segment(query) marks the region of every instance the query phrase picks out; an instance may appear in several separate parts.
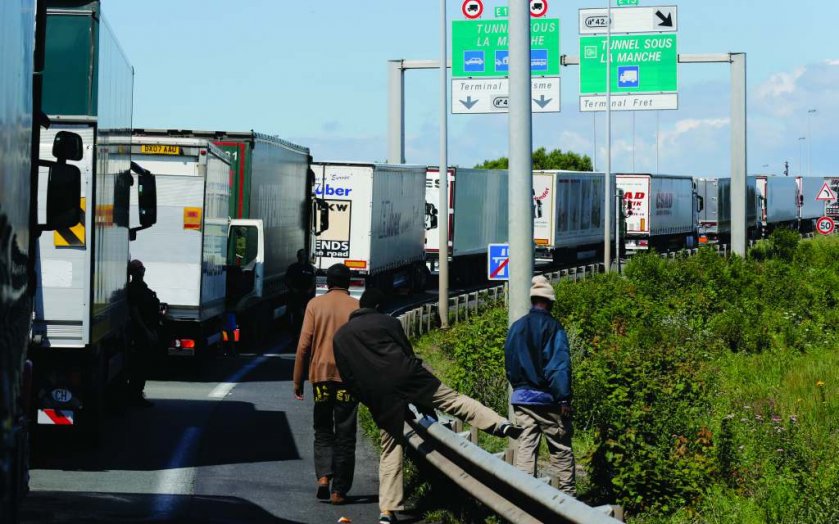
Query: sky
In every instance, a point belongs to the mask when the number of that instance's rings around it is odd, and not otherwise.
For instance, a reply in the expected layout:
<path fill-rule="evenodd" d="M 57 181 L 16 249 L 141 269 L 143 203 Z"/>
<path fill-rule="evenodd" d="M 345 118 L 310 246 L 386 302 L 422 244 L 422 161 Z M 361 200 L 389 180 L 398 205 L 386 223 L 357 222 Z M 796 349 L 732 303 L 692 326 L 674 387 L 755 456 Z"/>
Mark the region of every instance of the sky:
<path fill-rule="evenodd" d="M 440 2 L 432 0 L 140 0 L 102 0 L 103 11 L 135 69 L 134 127 L 192 129 L 257 130 L 309 147 L 315 160 L 385 161 L 387 157 L 388 59 L 438 60 L 440 56 Z M 640 6 L 678 5 L 678 53 L 689 54 L 747 52 L 748 98 L 748 173 L 782 173 L 787 161 L 793 175 L 839 176 L 832 156 L 839 138 L 839 48 L 836 34 L 839 2 L 824 0 L 688 0 L 656 3 L 641 0 Z M 678 111 L 613 113 L 613 171 L 657 172 L 698 176 L 728 176 L 730 172 L 730 68 L 724 64 L 680 64 Z M 533 145 L 595 156 L 597 168 L 604 170 L 606 158 L 606 114 L 579 113 L 579 67 L 562 68 L 562 112 L 533 115 Z M 440 109 L 439 70 L 406 72 L 406 162 L 431 165 L 439 163 Z M 504 115 L 449 115 L 449 164 L 470 167 L 487 159 L 508 155 L 508 117 Z M 578 9 L 607 6 L 606 0 L 576 1 L 549 0 L 548 18 L 560 18 L 562 55 L 579 56 Z M 447 1 L 447 20 L 462 20 L 460 0 Z M 507 4 L 502 0 L 485 0 L 485 18 L 492 18 L 493 7 Z"/>

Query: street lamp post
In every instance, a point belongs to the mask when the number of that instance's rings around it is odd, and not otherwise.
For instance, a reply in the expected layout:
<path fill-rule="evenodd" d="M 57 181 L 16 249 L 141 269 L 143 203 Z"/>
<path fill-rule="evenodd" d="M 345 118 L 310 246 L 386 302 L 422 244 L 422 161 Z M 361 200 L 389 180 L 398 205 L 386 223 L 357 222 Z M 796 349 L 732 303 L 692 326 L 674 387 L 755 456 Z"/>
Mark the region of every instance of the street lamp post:
<path fill-rule="evenodd" d="M 812 176 L 812 155 L 811 157 L 812 149 L 812 118 L 816 113 L 816 109 L 809 109 L 808 112 L 808 133 L 807 137 L 808 143 L 808 176 Z"/>
<path fill-rule="evenodd" d="M 806 137 L 802 136 L 798 138 L 799 144 L 799 176 L 804 176 L 803 165 L 803 147 Z"/>

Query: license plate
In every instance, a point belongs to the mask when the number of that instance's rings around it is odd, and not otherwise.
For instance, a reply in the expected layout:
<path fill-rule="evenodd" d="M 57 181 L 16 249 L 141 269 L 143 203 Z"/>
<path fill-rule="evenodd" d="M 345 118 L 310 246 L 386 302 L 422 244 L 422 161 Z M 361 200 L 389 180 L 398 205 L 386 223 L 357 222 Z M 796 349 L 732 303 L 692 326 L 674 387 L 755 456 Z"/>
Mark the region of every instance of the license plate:
<path fill-rule="evenodd" d="M 141 145 L 140 152 L 143 154 L 170 155 L 181 155 L 181 146 L 167 145 L 143 144 L 145 145 Z"/>
<path fill-rule="evenodd" d="M 194 356 L 194 348 L 179 348 L 170 347 L 168 350 L 168 356 L 183 356 L 190 357 Z"/>

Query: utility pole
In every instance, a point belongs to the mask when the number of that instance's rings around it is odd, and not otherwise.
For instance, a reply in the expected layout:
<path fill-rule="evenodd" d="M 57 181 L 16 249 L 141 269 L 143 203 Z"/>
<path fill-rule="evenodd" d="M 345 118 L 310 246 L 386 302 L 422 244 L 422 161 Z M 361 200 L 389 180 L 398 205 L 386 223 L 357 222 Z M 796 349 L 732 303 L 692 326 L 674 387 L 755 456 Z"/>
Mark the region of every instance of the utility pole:
<path fill-rule="evenodd" d="M 439 266 L 438 271 L 439 291 L 439 304 L 438 309 L 442 329 L 448 329 L 449 283 L 449 267 L 448 263 L 449 247 L 448 243 L 449 231 L 448 175 L 447 142 L 447 119 L 448 115 L 447 98 L 448 91 L 447 78 L 447 71 L 448 47 L 446 0 L 440 0 L 441 34 L 441 55 L 439 67 L 441 96 L 440 101 L 440 142 L 439 183 L 439 212 L 441 216 L 438 221 L 439 233 L 439 247 L 438 254 Z"/>
<path fill-rule="evenodd" d="M 812 118 L 816 113 L 816 109 L 809 109 L 808 112 L 808 133 L 807 137 L 808 147 L 808 176 L 812 176 L 812 137 Z"/>
<path fill-rule="evenodd" d="M 609 273 L 611 265 L 611 217 L 612 203 L 611 199 L 612 189 L 611 170 L 612 172 L 612 156 L 611 147 L 612 143 L 611 110 L 611 58 L 612 54 L 611 43 L 611 27 L 612 23 L 611 12 L 611 0 L 607 0 L 607 19 L 606 82 L 606 101 L 607 107 L 606 114 L 607 120 L 606 124 L 607 134 L 607 150 L 605 180 L 604 209 L 604 271 Z"/>

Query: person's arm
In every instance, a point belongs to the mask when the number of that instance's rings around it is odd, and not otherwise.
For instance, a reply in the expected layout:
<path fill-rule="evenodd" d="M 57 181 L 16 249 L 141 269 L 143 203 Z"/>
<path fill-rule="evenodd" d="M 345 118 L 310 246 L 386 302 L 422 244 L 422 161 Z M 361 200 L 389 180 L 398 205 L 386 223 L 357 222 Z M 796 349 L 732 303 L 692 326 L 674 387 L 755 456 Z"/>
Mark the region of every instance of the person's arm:
<path fill-rule="evenodd" d="M 358 389 L 356 385 L 355 377 L 352 371 L 352 367 L 349 362 L 345 357 L 347 349 L 344 346 L 342 339 L 336 336 L 333 340 L 333 350 L 336 366 L 343 382 L 354 396 L 358 397 Z"/>
<path fill-rule="evenodd" d="M 303 384 L 305 380 L 304 374 L 311 350 L 314 334 L 314 314 L 311 303 L 306 309 L 297 348 L 293 376 L 294 391 L 295 397 L 299 400 L 303 400 Z"/>
<path fill-rule="evenodd" d="M 560 328 L 548 342 L 544 350 L 543 356 L 546 363 L 544 371 L 544 375 L 548 383 L 551 392 L 554 399 L 559 402 L 566 401 L 570 401 L 572 396 L 571 379 L 571 366 L 569 346 L 566 334 L 564 330 Z"/>

